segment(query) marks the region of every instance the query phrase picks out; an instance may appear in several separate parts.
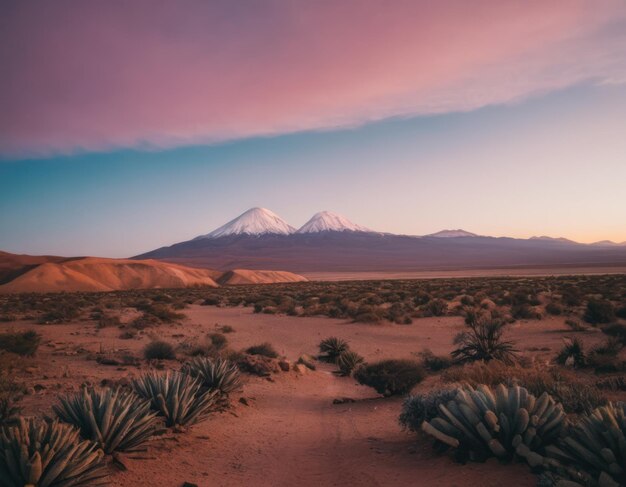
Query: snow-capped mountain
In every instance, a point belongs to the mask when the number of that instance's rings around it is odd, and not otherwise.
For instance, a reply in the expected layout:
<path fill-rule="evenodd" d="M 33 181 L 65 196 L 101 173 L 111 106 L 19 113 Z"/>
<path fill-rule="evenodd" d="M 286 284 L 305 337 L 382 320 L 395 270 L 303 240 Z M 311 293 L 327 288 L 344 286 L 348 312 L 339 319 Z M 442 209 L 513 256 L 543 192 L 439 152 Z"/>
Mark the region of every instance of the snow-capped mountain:
<path fill-rule="evenodd" d="M 287 235 L 295 232 L 295 228 L 290 225 L 277 215 L 268 209 L 256 207 L 248 210 L 236 218 L 230 221 L 224 225 L 209 233 L 198 237 L 195 239 L 215 238 L 233 235 L 263 235 L 270 234 Z"/>
<path fill-rule="evenodd" d="M 302 234 L 317 233 L 329 231 L 341 232 L 345 231 L 356 232 L 371 232 L 372 230 L 360 225 L 353 223 L 346 218 L 330 211 L 322 211 L 317 213 L 306 223 L 295 233 Z"/>
<path fill-rule="evenodd" d="M 446 229 L 432 234 L 426 235 L 428 237 L 449 238 L 464 237 L 475 237 L 479 235 L 461 229 L 457 229 L 453 230 Z"/>

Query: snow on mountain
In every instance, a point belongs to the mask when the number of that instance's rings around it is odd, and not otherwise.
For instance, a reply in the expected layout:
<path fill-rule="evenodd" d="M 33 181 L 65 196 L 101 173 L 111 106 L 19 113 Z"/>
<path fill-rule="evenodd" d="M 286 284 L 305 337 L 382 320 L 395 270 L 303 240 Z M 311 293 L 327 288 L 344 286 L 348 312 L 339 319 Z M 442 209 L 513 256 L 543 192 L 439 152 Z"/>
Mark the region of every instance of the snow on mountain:
<path fill-rule="evenodd" d="M 216 238 L 231 235 L 240 235 L 244 234 L 251 235 L 257 235 L 274 234 L 287 235 L 295 232 L 295 228 L 290 225 L 277 215 L 268 209 L 256 207 L 248 210 L 239 216 L 213 231 L 205 235 L 197 237 L 197 239 L 210 238 Z"/>
<path fill-rule="evenodd" d="M 449 238 L 462 237 L 477 237 L 478 235 L 461 229 L 457 229 L 453 230 L 446 229 L 432 234 L 426 235 L 428 237 Z"/>
<path fill-rule="evenodd" d="M 357 224 L 353 223 L 346 218 L 330 211 L 322 211 L 317 213 L 306 223 L 299 229 L 295 232 L 299 234 L 317 233 L 329 231 L 334 231 L 341 232 L 345 231 L 358 232 L 372 232 L 372 230 Z"/>

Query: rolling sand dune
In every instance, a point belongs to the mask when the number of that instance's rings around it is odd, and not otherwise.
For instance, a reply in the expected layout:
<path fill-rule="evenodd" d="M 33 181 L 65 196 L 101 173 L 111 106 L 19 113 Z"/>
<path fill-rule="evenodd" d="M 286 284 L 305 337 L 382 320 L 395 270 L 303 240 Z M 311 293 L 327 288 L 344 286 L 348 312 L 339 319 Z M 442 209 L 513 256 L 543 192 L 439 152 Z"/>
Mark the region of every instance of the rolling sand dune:
<path fill-rule="evenodd" d="M 68 260 L 56 263 L 50 262 L 42 264 L 19 276 L 10 282 L 0 286 L 0 292 L 9 293 L 18 292 L 103 291 L 148 288 L 165 288 L 186 287 L 198 285 L 217 287 L 214 277 L 218 277 L 221 273 L 205 269 L 190 268 L 179 265 L 149 260 L 143 261 L 97 258 L 90 257 L 74 260 Z"/>
<path fill-rule="evenodd" d="M 261 284 L 308 281 L 304 276 L 282 271 L 237 269 L 227 272 L 209 269 L 189 267 L 177 264 L 153 260 L 112 259 L 91 257 L 66 258 L 62 257 L 18 255 L 0 252 L 0 293 L 102 291 L 155 288 L 176 288 L 202 285 L 216 287 L 224 285 Z"/>
<path fill-rule="evenodd" d="M 256 284 L 275 283 L 304 282 L 308 280 L 300 275 L 285 271 L 257 270 L 236 269 L 234 270 L 225 272 L 218 280 L 219 285 L 235 285 Z"/>

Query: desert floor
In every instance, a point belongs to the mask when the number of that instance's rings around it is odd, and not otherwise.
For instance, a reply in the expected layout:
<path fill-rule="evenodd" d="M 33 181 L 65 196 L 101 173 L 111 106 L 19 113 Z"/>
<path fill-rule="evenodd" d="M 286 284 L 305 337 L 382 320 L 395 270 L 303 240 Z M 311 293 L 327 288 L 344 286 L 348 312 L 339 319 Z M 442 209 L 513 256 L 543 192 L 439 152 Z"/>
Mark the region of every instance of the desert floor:
<path fill-rule="evenodd" d="M 232 409 L 214 415 L 209 421 L 195 426 L 187 433 L 166 435 L 151 442 L 147 452 L 122 457 L 128 471 L 116 471 L 112 478 L 112 486 L 179 487 L 186 481 L 202 486 L 380 486 L 403 485 L 430 486 L 533 486 L 537 480 L 524 465 L 501 465 L 492 460 L 484 464 L 457 465 L 449 456 L 433 453 L 430 440 L 402 430 L 397 421 L 402 398 L 382 399 L 371 389 L 357 384 L 354 379 L 335 376 L 331 365 L 321 364 L 316 371 L 279 373 L 268 379 L 249 376 L 242 392 L 234 395 Z M 192 339 L 200 342 L 219 325 L 231 325 L 236 331 L 227 335 L 230 348 L 237 349 L 267 341 L 293 362 L 303 353 L 316 354 L 320 339 L 333 335 L 347 339 L 353 348 L 370 361 L 382 358 L 407 358 L 427 347 L 437 354 L 451 351 L 453 336 L 464 327 L 462 318 L 454 317 L 417 319 L 412 325 L 376 325 L 354 324 L 327 318 L 302 318 L 252 313 L 251 308 L 220 308 L 205 306 L 192 306 L 185 311 L 188 318 L 179 324 L 163 325 L 146 331 L 137 338 L 122 340 L 118 328 L 98 329 L 92 320 L 60 325 L 38 325 L 28 322 L 1 323 L 0 330 L 34 328 L 43 335 L 44 341 L 35 358 L 24 360 L 15 375 L 31 389 L 22 401 L 23 414 L 49 414 L 58 394 L 75 391 L 83 384 L 136 376 L 149 367 L 143 360 L 141 366 L 104 366 L 95 361 L 95 354 L 103 352 L 115 356 L 130 354 L 139 357 L 145 344 L 157 337 L 177 344 Z M 548 360 L 562 344 L 563 337 L 568 334 L 562 318 L 549 318 L 539 321 L 522 321 L 510 326 L 508 335 L 526 355 Z M 415 392 L 427 390 L 437 384 L 439 378 L 431 377 L 417 387 Z M 601 332 L 584 333 L 587 342 L 602 341 Z M 356 399 L 355 403 L 333 404 L 333 399 L 346 397 Z M 134 315 L 129 310 L 122 315 L 122 321 L 130 321 Z M 167 368 L 180 368 L 178 361 L 164 363 Z"/>

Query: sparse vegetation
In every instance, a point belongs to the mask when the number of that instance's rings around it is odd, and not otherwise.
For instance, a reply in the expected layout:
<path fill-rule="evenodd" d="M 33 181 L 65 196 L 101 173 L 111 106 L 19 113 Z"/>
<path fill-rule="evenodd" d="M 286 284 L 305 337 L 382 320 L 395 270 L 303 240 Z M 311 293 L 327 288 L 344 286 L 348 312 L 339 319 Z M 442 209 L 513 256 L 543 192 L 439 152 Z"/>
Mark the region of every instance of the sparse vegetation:
<path fill-rule="evenodd" d="M 172 360 L 176 358 L 176 354 L 174 348 L 170 343 L 163 341 L 159 340 L 155 340 L 146 345 L 143 351 L 144 357 L 149 360 Z"/>
<path fill-rule="evenodd" d="M 390 359 L 381 361 L 371 364 L 363 365 L 356 370 L 354 376 L 359 383 L 372 387 L 380 394 L 387 396 L 406 394 L 410 392 L 412 388 L 425 378 L 425 372 L 419 363 L 412 360 Z"/>
<path fill-rule="evenodd" d="M 429 421 L 436 417 L 439 413 L 439 404 L 446 404 L 451 400 L 455 398 L 457 393 L 456 389 L 445 389 L 440 389 L 424 394 L 419 394 L 407 397 L 404 401 L 399 419 L 400 423 L 403 427 L 415 432 L 420 431 L 423 421 Z"/>
<path fill-rule="evenodd" d="M 17 354 L 23 356 L 30 356 L 34 355 L 38 348 L 41 341 L 41 336 L 33 330 L 27 330 L 29 331 L 0 333 L 0 350 L 4 350 L 8 352 Z"/>
<path fill-rule="evenodd" d="M 127 452 L 138 451 L 158 430 L 158 421 L 155 413 L 151 411 L 149 401 L 141 399 L 130 391 L 119 389 L 115 390 L 108 388 L 100 390 L 84 388 L 82 392 L 69 396 L 60 398 L 59 404 L 53 406 L 53 410 L 60 420 L 78 427 L 83 438 L 91 440 L 103 449 L 105 453 L 110 454 L 116 451 Z"/>
<path fill-rule="evenodd" d="M 55 421 L 47 421 L 39 419 L 22 419 L 16 426 L 0 429 L 0 477 L 5 487 L 21 487 L 25 486 L 44 487 L 88 487 L 105 485 L 107 474 L 103 462 L 104 453 L 92 442 L 80 439 L 78 430 L 72 426 Z"/>
<path fill-rule="evenodd" d="M 261 344 L 249 347 L 244 351 L 248 354 L 253 355 L 261 355 L 270 358 L 278 358 L 278 353 L 270 343 L 266 342 Z"/>
<path fill-rule="evenodd" d="M 170 427 L 189 426 L 205 420 L 212 411 L 216 400 L 217 391 L 201 392 L 201 380 L 193 378 L 186 374 L 169 371 L 161 374 L 155 373 L 149 373 L 132 381 L 132 387 L 139 396 L 150 400 L 151 408 L 165 418 L 166 426 Z"/>
<path fill-rule="evenodd" d="M 350 376 L 356 368 L 364 362 L 364 358 L 356 352 L 349 350 L 345 350 L 337 357 L 336 362 L 342 375 L 346 376 Z"/>
<path fill-rule="evenodd" d="M 330 362 L 335 363 L 340 355 L 345 352 L 349 350 L 349 346 L 347 341 L 333 336 L 325 339 L 320 342 L 319 347 L 320 353 L 323 354 L 324 359 Z"/>
<path fill-rule="evenodd" d="M 213 358 L 196 357 L 182 367 L 184 372 L 198 378 L 202 381 L 202 385 L 210 390 L 215 390 L 222 394 L 226 395 L 239 389 L 242 384 L 241 375 L 236 364 L 226 359 L 219 358 L 211 359 Z"/>
<path fill-rule="evenodd" d="M 499 360 L 506 363 L 512 363 L 516 356 L 513 342 L 503 340 L 503 334 L 505 323 L 500 320 L 478 313 L 472 313 L 467 316 L 466 323 L 470 331 L 463 332 L 456 337 L 455 342 L 458 346 L 451 354 L 457 362 L 462 363 L 480 360 L 488 361 L 491 360 Z"/>

